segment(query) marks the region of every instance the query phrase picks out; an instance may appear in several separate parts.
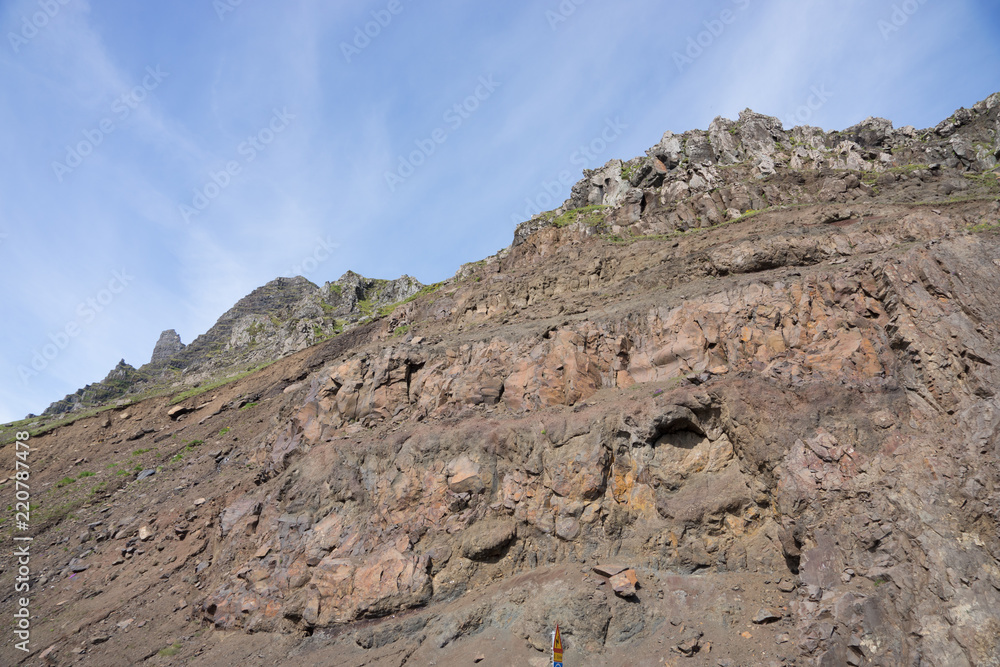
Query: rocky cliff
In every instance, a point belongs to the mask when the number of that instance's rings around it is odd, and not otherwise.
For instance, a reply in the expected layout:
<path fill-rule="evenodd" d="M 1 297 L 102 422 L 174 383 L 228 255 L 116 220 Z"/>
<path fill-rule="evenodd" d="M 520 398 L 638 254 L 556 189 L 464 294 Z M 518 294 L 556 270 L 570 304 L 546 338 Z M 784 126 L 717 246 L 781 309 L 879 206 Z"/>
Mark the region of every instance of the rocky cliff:
<path fill-rule="evenodd" d="M 38 498 L 35 658 L 88 664 L 547 665 L 551 629 L 561 625 L 568 665 L 996 665 L 1000 660 L 1000 308 L 999 98 L 998 94 L 925 131 L 871 118 L 842 132 L 794 128 L 751 112 L 684 135 L 666 135 L 647 155 L 587 172 L 563 207 L 522 224 L 508 250 L 464 268 L 451 280 L 339 335 L 289 355 L 254 374 L 180 401 L 161 396 L 83 419 L 32 439 Z M 244 314 L 233 313 L 219 341 L 242 341 Z M 4 591 L 15 570 L 5 554 Z"/>
<path fill-rule="evenodd" d="M 175 330 L 171 329 L 162 332 L 154 348 L 150 362 L 152 364 L 169 360 L 173 356 L 182 351 L 184 347 L 180 337 Z"/>
<path fill-rule="evenodd" d="M 264 365 L 326 339 L 377 316 L 388 307 L 402 302 L 428 287 L 405 275 L 395 280 L 369 279 L 349 271 L 339 279 L 319 287 L 302 277 L 275 279 L 240 300 L 205 333 L 186 347 L 174 329 L 163 331 L 154 348 L 150 362 L 136 369 L 122 362 L 104 381 L 87 386 L 48 406 L 42 417 L 57 418 L 66 413 L 82 412 L 155 394 L 195 387 Z M 123 363 L 129 371 L 122 373 Z"/>

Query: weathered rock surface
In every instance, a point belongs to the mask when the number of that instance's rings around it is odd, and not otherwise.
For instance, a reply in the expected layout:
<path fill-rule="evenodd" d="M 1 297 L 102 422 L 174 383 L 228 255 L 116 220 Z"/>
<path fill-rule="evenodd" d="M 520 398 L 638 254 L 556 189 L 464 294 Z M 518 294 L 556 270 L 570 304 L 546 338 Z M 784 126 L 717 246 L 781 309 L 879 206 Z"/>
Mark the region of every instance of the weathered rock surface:
<path fill-rule="evenodd" d="M 33 437 L 39 479 L 38 570 L 55 584 L 38 590 L 37 645 L 66 654 L 83 643 L 93 664 L 138 664 L 178 640 L 184 664 L 468 664 L 481 654 L 502 664 L 544 664 L 553 626 L 560 623 L 569 664 L 668 664 L 989 665 L 1000 655 L 1000 238 L 1000 186 L 994 173 L 999 94 L 929 130 L 893 129 L 888 121 L 870 118 L 840 133 L 793 127 L 749 111 L 699 132 L 665 136 L 647 155 L 586 174 L 564 208 L 525 223 L 508 251 L 462 270 L 436 292 L 386 310 L 385 317 L 289 355 L 255 374 L 187 401 L 171 416 L 168 396 L 148 400 Z M 244 312 L 230 316 L 225 340 L 239 348 Z M 137 617 L 125 642 L 118 621 Z M 16 571 L 6 553 L 1 583 Z M 136 465 L 158 473 L 136 480 Z"/>
<path fill-rule="evenodd" d="M 176 331 L 171 328 L 162 332 L 154 348 L 150 362 L 152 365 L 169 359 L 184 349 L 184 345 Z"/>
<path fill-rule="evenodd" d="M 54 416 L 116 402 L 123 403 L 135 396 L 168 387 L 189 388 L 268 363 L 317 343 L 370 320 L 386 309 L 419 293 L 425 286 L 407 275 L 394 280 L 369 279 L 349 271 L 339 279 L 319 287 L 302 277 L 278 278 L 247 295 L 220 317 L 213 327 L 186 347 L 173 329 L 164 331 L 155 345 L 150 363 L 136 369 L 122 361 L 102 382 L 89 385 L 49 406 L 43 415 Z"/>
<path fill-rule="evenodd" d="M 610 577 L 609 582 L 616 595 L 625 598 L 635 596 L 638 582 L 635 571 L 631 569 L 627 569 Z"/>

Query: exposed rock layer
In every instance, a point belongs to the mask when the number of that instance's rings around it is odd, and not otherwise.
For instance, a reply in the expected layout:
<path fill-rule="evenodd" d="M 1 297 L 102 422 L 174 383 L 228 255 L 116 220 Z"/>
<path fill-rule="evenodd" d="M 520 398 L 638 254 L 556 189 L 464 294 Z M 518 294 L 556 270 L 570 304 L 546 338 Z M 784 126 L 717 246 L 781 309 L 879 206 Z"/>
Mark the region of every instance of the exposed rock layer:
<path fill-rule="evenodd" d="M 296 659 L 301 665 L 466 664 L 482 651 L 503 664 L 545 664 L 551 628 L 559 622 L 571 664 L 751 664 L 990 665 L 1000 656 L 1000 312 L 1000 190 L 995 172 L 999 94 L 931 130 L 917 131 L 872 118 L 839 134 L 781 125 L 747 111 L 736 122 L 716 120 L 708 131 L 666 136 L 647 156 L 587 173 L 565 206 L 522 225 L 510 250 L 462 270 L 439 290 L 401 305 L 382 318 L 285 358 L 255 374 L 171 408 L 162 397 L 79 421 L 36 440 L 43 512 L 56 512 L 36 527 L 38 545 L 50 544 L 39 570 L 58 587 L 39 592 L 38 641 L 62 654 L 132 618 L 159 618 L 140 648 L 122 636 L 86 646 L 93 664 L 136 663 L 178 638 L 186 665 Z M 56 480 L 88 459 L 101 464 L 92 493 Z M 118 475 L 103 462 L 128 453 L 146 473 Z M 73 519 L 53 510 L 77 497 Z M 233 313 L 227 335 L 239 337 L 241 313 Z"/>

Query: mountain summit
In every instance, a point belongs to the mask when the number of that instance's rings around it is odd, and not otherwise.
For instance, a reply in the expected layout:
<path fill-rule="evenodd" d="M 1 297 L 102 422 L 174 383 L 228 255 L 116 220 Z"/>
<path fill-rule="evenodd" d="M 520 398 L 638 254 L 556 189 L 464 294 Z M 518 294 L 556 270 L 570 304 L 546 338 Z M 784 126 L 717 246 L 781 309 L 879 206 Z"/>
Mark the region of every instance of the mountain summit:
<path fill-rule="evenodd" d="M 385 308 L 415 295 L 425 286 L 407 275 L 395 280 L 369 279 L 349 271 L 339 279 L 319 287 L 302 277 L 278 278 L 255 290 L 235 304 L 205 333 L 186 347 L 174 329 L 164 331 L 155 345 L 150 362 L 129 374 L 127 379 L 109 385 L 107 380 L 84 388 L 49 406 L 43 415 L 49 416 L 92 410 L 108 403 L 113 398 L 118 405 L 141 396 L 190 388 L 234 374 L 248 371 L 341 333 L 347 328 L 369 321 Z"/>

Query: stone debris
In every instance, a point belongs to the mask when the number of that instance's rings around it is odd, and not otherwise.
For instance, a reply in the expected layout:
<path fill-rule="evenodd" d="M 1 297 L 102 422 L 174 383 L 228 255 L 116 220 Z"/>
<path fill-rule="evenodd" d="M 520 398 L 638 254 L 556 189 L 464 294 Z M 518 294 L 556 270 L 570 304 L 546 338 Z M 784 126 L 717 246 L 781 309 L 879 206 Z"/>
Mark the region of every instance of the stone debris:
<path fill-rule="evenodd" d="M 771 609 L 765 608 L 760 608 L 751 621 L 756 624 L 762 624 L 771 623 L 782 619 L 782 614 Z"/>
<path fill-rule="evenodd" d="M 170 419 L 175 420 L 180 417 L 193 411 L 192 407 L 181 405 L 176 406 L 172 407 L 167 410 L 167 415 Z"/>
<path fill-rule="evenodd" d="M 701 647 L 700 641 L 704 633 L 700 631 L 691 631 L 676 644 L 677 651 L 683 655 L 687 656 L 691 656 L 698 652 Z"/>
<path fill-rule="evenodd" d="M 612 577 L 630 568 L 627 565 L 613 564 L 596 565 L 592 568 L 595 573 L 605 577 Z"/>
<path fill-rule="evenodd" d="M 792 580 L 786 578 L 782 578 L 779 582 L 777 586 L 779 590 L 783 592 L 788 593 L 795 591 L 797 587 L 797 583 Z"/>
<path fill-rule="evenodd" d="M 55 654 L 57 649 L 57 645 L 53 644 L 41 652 L 38 657 L 40 661 L 44 661 L 50 664 L 57 664 L 57 659 Z"/>
<path fill-rule="evenodd" d="M 635 571 L 631 569 L 627 569 L 610 577 L 610 583 L 616 595 L 627 598 L 635 595 L 638 583 Z"/>

